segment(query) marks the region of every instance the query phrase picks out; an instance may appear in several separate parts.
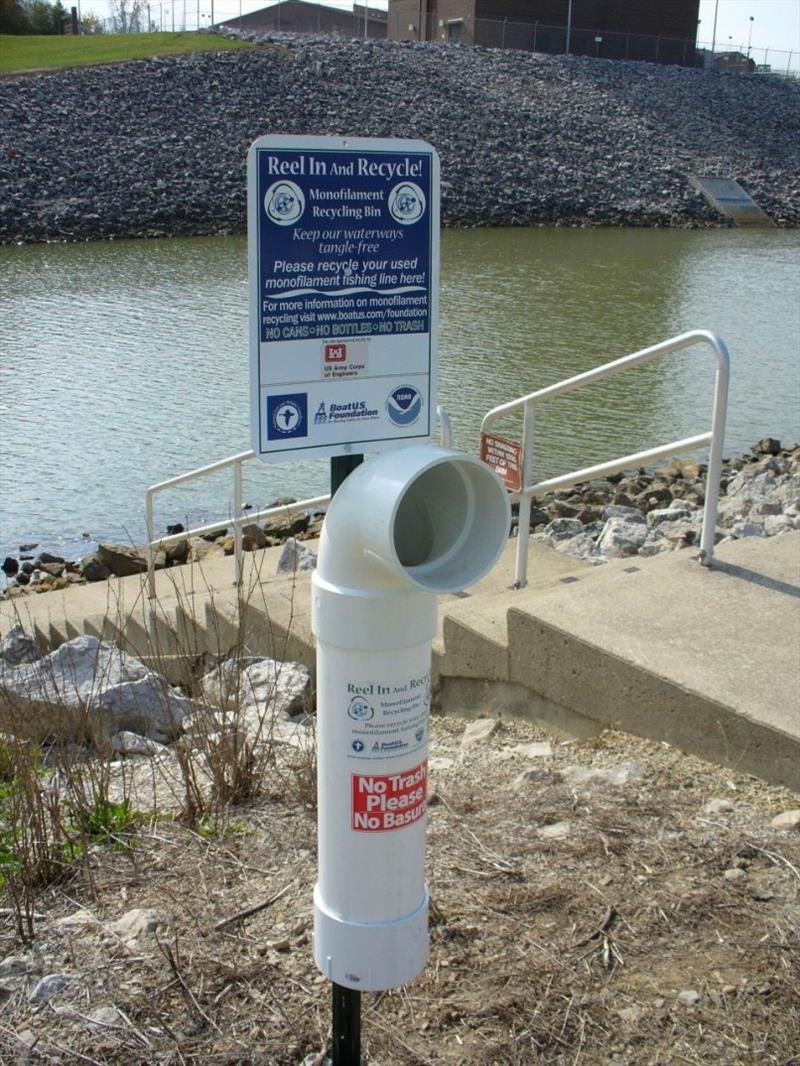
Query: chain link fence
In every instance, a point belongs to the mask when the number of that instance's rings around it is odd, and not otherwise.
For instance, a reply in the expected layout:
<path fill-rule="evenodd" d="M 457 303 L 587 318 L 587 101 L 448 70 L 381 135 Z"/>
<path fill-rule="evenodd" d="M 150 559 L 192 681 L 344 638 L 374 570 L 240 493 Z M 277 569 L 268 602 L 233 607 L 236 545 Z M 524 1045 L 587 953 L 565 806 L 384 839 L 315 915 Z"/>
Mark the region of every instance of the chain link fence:
<path fill-rule="evenodd" d="M 800 52 L 770 48 L 751 48 L 749 43 L 717 40 L 714 45 L 690 39 L 648 35 L 599 29 L 571 28 L 568 35 L 567 26 L 537 22 L 523 22 L 510 19 L 497 20 L 468 17 L 448 20 L 429 15 L 424 19 L 421 35 L 417 26 L 390 12 L 389 35 L 398 39 L 422 40 L 505 49 L 520 49 L 550 54 L 565 54 L 622 60 L 626 59 L 747 73 L 771 73 L 797 77 L 800 72 Z"/>

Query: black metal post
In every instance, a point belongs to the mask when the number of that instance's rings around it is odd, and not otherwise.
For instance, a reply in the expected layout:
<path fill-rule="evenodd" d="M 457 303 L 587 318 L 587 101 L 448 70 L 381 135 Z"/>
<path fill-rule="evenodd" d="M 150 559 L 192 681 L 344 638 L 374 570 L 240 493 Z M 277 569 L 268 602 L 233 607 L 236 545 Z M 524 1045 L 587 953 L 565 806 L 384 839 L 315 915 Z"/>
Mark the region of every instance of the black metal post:
<path fill-rule="evenodd" d="M 357 990 L 349 989 L 334 983 L 332 987 L 332 1066 L 361 1066 L 360 1042 L 361 1018 L 360 1008 L 361 993 Z"/>
<path fill-rule="evenodd" d="M 333 457 L 331 460 L 331 496 L 333 496 L 349 474 L 359 465 L 363 462 L 363 454 L 348 455 Z"/>
<path fill-rule="evenodd" d="M 361 992 L 332 983 L 332 1051 L 331 1056 L 332 1066 L 361 1066 L 360 1040 L 361 1032 Z M 333 496 L 351 472 L 364 461 L 362 453 L 332 457 L 330 470 L 331 474 L 331 496 Z"/>

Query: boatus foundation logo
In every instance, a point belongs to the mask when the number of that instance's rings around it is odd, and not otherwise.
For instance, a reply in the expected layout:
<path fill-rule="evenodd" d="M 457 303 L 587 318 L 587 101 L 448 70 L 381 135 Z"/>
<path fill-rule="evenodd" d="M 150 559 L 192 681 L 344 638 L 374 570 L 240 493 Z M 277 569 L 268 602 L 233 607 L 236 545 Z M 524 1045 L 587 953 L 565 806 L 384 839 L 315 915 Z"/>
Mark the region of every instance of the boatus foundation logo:
<path fill-rule="evenodd" d="M 392 390 L 386 402 L 386 411 L 391 422 L 397 427 L 406 427 L 414 424 L 419 418 L 423 403 L 421 394 L 414 386 L 402 385 Z"/>

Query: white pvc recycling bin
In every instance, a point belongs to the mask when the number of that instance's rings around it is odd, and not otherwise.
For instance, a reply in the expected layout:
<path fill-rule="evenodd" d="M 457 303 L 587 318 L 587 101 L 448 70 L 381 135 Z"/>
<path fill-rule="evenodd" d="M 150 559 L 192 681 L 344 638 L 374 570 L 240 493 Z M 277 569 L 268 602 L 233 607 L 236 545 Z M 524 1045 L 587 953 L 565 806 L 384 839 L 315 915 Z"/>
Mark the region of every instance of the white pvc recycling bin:
<path fill-rule="evenodd" d="M 424 875 L 431 642 L 436 630 L 436 593 L 456 592 L 480 580 L 496 562 L 509 535 L 510 505 L 503 484 L 487 466 L 472 457 L 428 445 L 400 449 L 367 461 L 350 474 L 333 498 L 324 524 L 317 567 L 312 579 L 312 627 L 317 640 L 319 878 L 315 890 L 314 958 L 322 973 L 335 983 L 356 990 L 382 990 L 406 983 L 423 971 L 428 955 L 428 897 Z"/>

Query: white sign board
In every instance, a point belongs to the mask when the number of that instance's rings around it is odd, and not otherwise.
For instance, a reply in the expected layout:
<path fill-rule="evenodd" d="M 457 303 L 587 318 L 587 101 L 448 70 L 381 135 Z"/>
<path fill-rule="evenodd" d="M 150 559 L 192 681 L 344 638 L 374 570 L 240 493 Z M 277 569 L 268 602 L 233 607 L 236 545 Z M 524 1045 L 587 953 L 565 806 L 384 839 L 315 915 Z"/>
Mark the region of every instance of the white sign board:
<path fill-rule="evenodd" d="M 248 235 L 250 306 L 251 426 L 253 451 L 266 460 L 278 461 L 380 451 L 430 438 L 436 427 L 437 340 L 439 273 L 439 162 L 437 152 L 425 141 L 363 138 L 274 136 L 256 139 L 248 155 Z"/>

